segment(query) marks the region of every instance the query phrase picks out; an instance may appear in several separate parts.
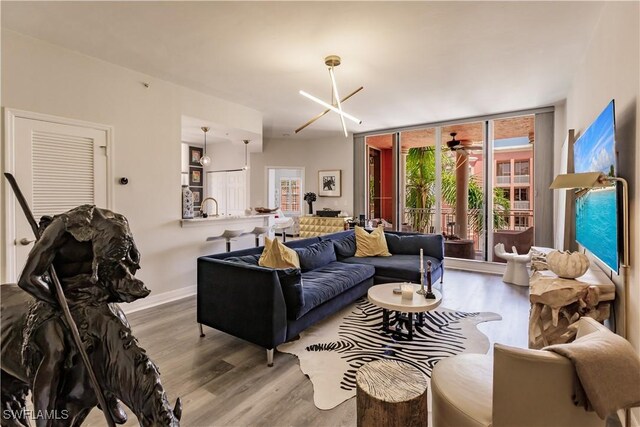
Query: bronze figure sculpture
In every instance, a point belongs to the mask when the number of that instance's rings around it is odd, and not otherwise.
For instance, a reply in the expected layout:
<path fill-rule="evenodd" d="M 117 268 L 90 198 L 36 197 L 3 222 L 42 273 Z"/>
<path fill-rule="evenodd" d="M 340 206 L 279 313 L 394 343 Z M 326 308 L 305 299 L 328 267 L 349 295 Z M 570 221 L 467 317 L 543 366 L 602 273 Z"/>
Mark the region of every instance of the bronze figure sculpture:
<path fill-rule="evenodd" d="M 99 394 L 105 394 L 100 407 L 107 417 L 108 424 L 126 422 L 126 415 L 118 399 L 131 409 L 142 426 L 178 426 L 181 413 L 179 398 L 172 410 L 161 382 L 158 369 L 138 344 L 122 311 L 116 303 L 133 301 L 148 295 L 149 291 L 135 275 L 139 267 L 140 257 L 125 217 L 105 209 L 84 205 L 52 218 L 43 217 L 41 236 L 30 253 L 17 285 L 2 285 L 2 426 L 28 426 L 25 396 L 30 389 L 33 395 L 34 411 L 32 415 L 38 426 L 79 426 L 93 407 L 100 403 Z M 77 348 L 70 336 L 69 322 L 65 320 L 50 276 L 59 279 L 73 323 L 77 324 L 82 349 Z M 94 374 L 100 389 L 96 394 L 89 379 Z M 83 351 L 88 357 L 88 367 L 79 356 Z"/>

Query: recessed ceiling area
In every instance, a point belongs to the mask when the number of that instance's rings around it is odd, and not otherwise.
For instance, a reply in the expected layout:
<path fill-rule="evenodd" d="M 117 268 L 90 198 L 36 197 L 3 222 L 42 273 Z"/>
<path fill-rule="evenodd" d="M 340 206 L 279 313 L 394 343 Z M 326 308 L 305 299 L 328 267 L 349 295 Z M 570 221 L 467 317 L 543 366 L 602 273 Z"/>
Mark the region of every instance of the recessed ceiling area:
<path fill-rule="evenodd" d="M 313 138 L 336 137 L 342 133 L 339 118 L 332 112 L 296 135 L 293 131 L 323 109 L 299 94 L 300 88 L 325 100 L 331 100 L 329 75 L 323 59 L 328 55 L 339 55 L 343 61 L 336 71 L 337 83 L 346 93 L 362 85 L 364 90 L 344 104 L 345 110 L 364 121 L 361 125 L 349 122 L 346 126 L 351 133 L 519 110 L 551 105 L 565 99 L 572 77 L 579 66 L 605 2 L 189 2 L 1 2 L 2 27 L 248 107 L 263 113 L 264 138 Z"/>

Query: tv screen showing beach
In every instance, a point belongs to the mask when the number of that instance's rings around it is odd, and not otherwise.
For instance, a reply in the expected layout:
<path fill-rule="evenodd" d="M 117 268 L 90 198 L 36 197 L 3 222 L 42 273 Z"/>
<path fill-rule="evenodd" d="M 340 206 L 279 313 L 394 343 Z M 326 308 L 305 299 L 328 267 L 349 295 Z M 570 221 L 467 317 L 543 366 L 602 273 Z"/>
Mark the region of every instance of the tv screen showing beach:
<path fill-rule="evenodd" d="M 576 240 L 614 271 L 618 272 L 618 229 L 617 196 L 615 184 L 605 187 L 576 192 Z M 574 169 L 576 173 L 591 172 L 601 172 L 606 175 L 616 176 L 616 168 L 614 102 L 612 101 L 574 144 Z"/>

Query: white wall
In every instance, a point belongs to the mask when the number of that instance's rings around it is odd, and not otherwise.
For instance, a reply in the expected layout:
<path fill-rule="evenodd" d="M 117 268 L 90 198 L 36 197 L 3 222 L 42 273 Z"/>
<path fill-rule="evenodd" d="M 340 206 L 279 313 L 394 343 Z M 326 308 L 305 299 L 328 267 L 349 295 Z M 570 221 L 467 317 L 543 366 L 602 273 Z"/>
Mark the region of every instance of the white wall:
<path fill-rule="evenodd" d="M 313 192 L 318 194 L 318 170 L 342 169 L 342 196 L 338 198 L 334 197 L 318 197 L 314 205 L 314 211 L 325 207 L 337 210 L 347 211 L 349 214 L 353 214 L 353 137 L 345 138 L 339 135 L 338 129 L 336 129 L 337 136 L 329 139 L 315 140 L 281 139 L 264 141 L 263 152 L 251 154 L 251 165 L 252 169 L 251 182 L 252 192 L 250 206 L 266 206 L 267 202 L 266 183 L 266 167 L 305 167 L 305 182 L 304 192 Z"/>
<path fill-rule="evenodd" d="M 616 143 L 619 151 L 618 164 L 618 174 L 628 180 L 630 185 L 630 213 L 631 223 L 630 238 L 631 254 L 629 278 L 629 306 L 627 311 L 630 315 L 628 337 L 635 349 L 640 353 L 640 190 L 639 186 L 640 174 L 640 153 L 638 137 L 640 126 L 640 111 L 638 107 L 640 71 L 639 64 L 640 37 L 639 20 L 639 2 L 607 2 L 603 10 L 602 15 L 583 61 L 574 77 L 566 104 L 566 129 L 574 128 L 579 136 L 614 97 L 616 105 Z M 613 277 L 617 284 L 619 295 L 623 295 L 622 277 Z M 640 411 L 634 410 L 636 425 L 640 420 Z M 556 140 L 558 149 L 561 142 Z"/>
<path fill-rule="evenodd" d="M 110 125 L 114 130 L 113 162 L 115 203 L 113 208 L 127 217 L 142 255 L 142 269 L 138 274 L 152 291 L 151 298 L 167 292 L 181 293 L 180 289 L 194 286 L 196 282 L 196 257 L 222 249 L 205 243 L 206 231 L 201 228 L 181 228 L 179 221 L 181 214 L 180 184 L 181 160 L 181 115 L 196 117 L 258 134 L 262 134 L 262 115 L 257 111 L 209 96 L 127 69 L 9 31 L 2 31 L 2 106 Z M 240 146 L 227 150 L 216 145 L 211 152 L 214 162 L 225 168 L 243 166 L 244 151 Z M 129 177 L 129 184 L 123 187 L 115 182 L 122 176 Z M 143 87 L 142 82 L 151 82 L 150 88 Z"/>

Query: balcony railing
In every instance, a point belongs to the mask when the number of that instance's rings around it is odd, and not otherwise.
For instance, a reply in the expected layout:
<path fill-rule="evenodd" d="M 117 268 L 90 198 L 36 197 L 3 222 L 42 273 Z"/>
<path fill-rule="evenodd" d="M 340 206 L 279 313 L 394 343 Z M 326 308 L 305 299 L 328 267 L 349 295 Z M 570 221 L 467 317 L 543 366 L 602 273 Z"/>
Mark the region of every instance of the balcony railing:
<path fill-rule="evenodd" d="M 523 231 L 534 225 L 533 216 L 533 211 L 523 208 L 518 208 L 518 212 L 511 211 L 506 213 L 496 210 L 494 213 L 494 231 Z M 410 231 L 424 233 L 435 233 L 435 210 L 431 209 L 422 209 L 406 208 L 404 214 L 404 222 L 402 226 L 402 231 Z M 468 225 L 467 237 L 459 236 L 460 238 L 474 240 L 474 250 L 479 251 L 484 250 L 483 225 L 482 210 L 475 209 L 467 212 L 466 220 Z M 441 222 L 442 230 L 449 235 L 455 234 L 456 217 L 454 212 L 451 208 L 442 209 L 441 216 Z"/>
<path fill-rule="evenodd" d="M 529 210 L 530 208 L 530 201 L 514 201 L 513 204 L 513 209 L 516 210 Z"/>
<path fill-rule="evenodd" d="M 514 183 L 517 184 L 529 184 L 530 180 L 530 176 L 528 175 L 515 175 L 514 178 Z"/>
<path fill-rule="evenodd" d="M 510 183 L 510 176 L 496 176 L 496 184 L 499 185 L 509 185 Z"/>

